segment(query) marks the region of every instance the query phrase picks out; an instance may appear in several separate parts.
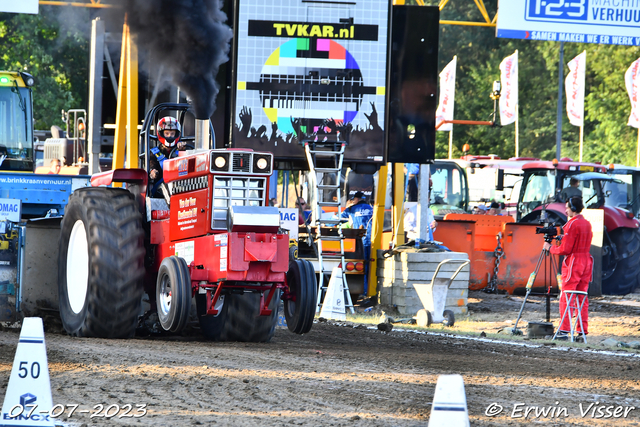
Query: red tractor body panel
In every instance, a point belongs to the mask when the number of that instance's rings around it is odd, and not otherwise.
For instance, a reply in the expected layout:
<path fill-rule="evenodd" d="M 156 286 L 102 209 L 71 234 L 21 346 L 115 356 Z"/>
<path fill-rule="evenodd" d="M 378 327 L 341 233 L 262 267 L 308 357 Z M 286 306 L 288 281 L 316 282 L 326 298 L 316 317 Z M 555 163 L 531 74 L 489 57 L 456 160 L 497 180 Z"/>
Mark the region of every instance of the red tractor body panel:
<path fill-rule="evenodd" d="M 163 174 L 165 182 L 172 188 L 168 219 L 164 210 L 151 212 L 150 243 L 156 246 L 152 269 L 157 272 L 163 259 L 174 255 L 185 259 L 189 268 L 194 293 L 199 287 L 211 288 L 225 281 L 225 286 L 241 285 L 258 286 L 274 283 L 284 284 L 289 265 L 289 235 L 275 232 L 258 232 L 246 230 L 247 224 L 231 232 L 227 230 L 226 216 L 213 218 L 212 210 L 230 209 L 234 206 L 267 206 L 270 166 L 267 173 L 255 173 L 246 160 L 265 155 L 248 150 L 236 150 L 232 152 L 217 150 L 208 150 L 204 152 L 184 155 L 164 161 Z M 224 156 L 229 164 L 224 171 L 214 171 L 213 160 L 219 156 Z M 234 155 L 249 156 L 234 160 Z M 261 230 L 261 224 L 255 224 L 254 229 Z M 251 205 L 246 198 L 247 194 L 252 199 Z"/>
<path fill-rule="evenodd" d="M 205 235 L 211 231 L 210 211 L 208 207 L 210 204 L 210 190 L 208 188 L 171 196 L 170 215 L 170 239 L 174 241 Z"/>
<path fill-rule="evenodd" d="M 189 264 L 192 283 L 196 285 L 202 281 L 213 283 L 224 281 L 271 283 L 274 282 L 284 282 L 289 263 L 288 249 L 289 245 L 288 236 L 284 234 L 258 233 L 221 233 L 201 236 L 193 239 L 176 242 L 167 242 L 157 246 L 156 263 L 158 268 L 163 258 L 175 255 L 183 257 Z"/>
<path fill-rule="evenodd" d="M 604 225 L 609 233 L 610 232 L 620 227 L 627 228 L 640 228 L 640 221 L 633 217 L 631 213 L 615 207 L 609 206 L 604 206 L 603 208 L 605 212 L 604 215 Z"/>
<path fill-rule="evenodd" d="M 163 167 L 163 175 L 165 182 L 169 183 L 170 182 L 183 179 L 192 178 L 208 175 L 210 171 L 209 167 L 210 163 L 210 151 L 206 151 L 206 152 L 194 154 L 186 154 L 186 152 L 178 152 L 180 157 L 165 161 Z"/>
<path fill-rule="evenodd" d="M 132 168 L 134 169 L 119 169 L 107 171 L 95 174 L 91 178 L 91 184 L 93 187 L 104 186 L 108 186 L 115 182 L 124 182 L 136 184 L 143 186 L 142 191 L 146 191 L 146 187 L 148 180 L 147 172 L 143 169 Z"/>

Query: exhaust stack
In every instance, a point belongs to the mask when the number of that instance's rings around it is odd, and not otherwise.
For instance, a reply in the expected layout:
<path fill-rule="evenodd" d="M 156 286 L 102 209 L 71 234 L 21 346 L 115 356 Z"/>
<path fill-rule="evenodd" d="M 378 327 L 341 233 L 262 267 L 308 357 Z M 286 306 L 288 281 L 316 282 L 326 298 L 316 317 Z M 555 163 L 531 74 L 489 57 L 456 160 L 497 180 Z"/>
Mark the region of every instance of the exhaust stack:
<path fill-rule="evenodd" d="M 195 119 L 195 137 L 194 146 L 195 150 L 204 150 L 212 148 L 210 145 L 210 119 Z"/>

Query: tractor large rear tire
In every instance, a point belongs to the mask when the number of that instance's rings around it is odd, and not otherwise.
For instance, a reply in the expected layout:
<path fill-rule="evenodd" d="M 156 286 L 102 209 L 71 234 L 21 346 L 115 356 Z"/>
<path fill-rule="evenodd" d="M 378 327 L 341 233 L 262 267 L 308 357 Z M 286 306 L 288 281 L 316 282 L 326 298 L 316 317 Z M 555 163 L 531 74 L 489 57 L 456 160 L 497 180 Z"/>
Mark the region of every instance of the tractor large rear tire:
<path fill-rule="evenodd" d="M 58 281 L 60 314 L 64 328 L 69 334 L 84 337 L 126 338 L 134 335 L 140 310 L 143 291 L 144 263 L 145 250 L 142 217 L 132 194 L 124 189 L 100 187 L 78 189 L 70 197 L 62 223 L 59 244 L 59 258 Z"/>
<path fill-rule="evenodd" d="M 196 294 L 196 300 L 201 330 L 204 336 L 209 340 L 218 341 L 261 342 L 269 342 L 274 335 L 277 322 L 280 292 L 278 289 L 269 306 L 272 311 L 270 316 L 260 316 L 260 293 L 229 294 L 225 296 L 223 307 L 218 316 L 208 316 L 204 315 L 206 303 L 206 294 Z"/>
<path fill-rule="evenodd" d="M 603 275 L 602 286 L 602 293 L 606 295 L 623 295 L 631 293 L 640 285 L 640 230 L 628 228 L 618 228 L 610 233 L 609 236 L 616 247 L 618 258 L 617 263 L 612 261 L 602 266 Z M 607 257 L 603 257 L 603 261 L 605 261 Z"/>

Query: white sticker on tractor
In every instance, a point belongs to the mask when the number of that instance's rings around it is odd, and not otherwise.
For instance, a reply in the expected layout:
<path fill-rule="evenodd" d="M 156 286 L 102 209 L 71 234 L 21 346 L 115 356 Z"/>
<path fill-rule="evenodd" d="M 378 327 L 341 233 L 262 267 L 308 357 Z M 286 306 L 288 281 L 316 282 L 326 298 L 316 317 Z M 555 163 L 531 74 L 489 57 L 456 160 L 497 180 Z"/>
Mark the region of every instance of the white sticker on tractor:
<path fill-rule="evenodd" d="M 220 271 L 227 271 L 227 260 L 225 259 L 220 259 Z"/>
<path fill-rule="evenodd" d="M 227 246 L 228 239 L 228 235 L 226 233 L 224 234 L 218 234 L 214 236 L 214 241 L 216 242 L 220 242 L 220 246 Z"/>
<path fill-rule="evenodd" d="M 225 246 L 220 248 L 220 257 L 226 259 L 227 257 L 227 252 L 228 248 Z"/>
<path fill-rule="evenodd" d="M 185 242 L 180 242 L 175 244 L 175 256 L 181 257 L 186 261 L 187 265 L 191 264 L 194 260 L 194 241 L 189 241 Z"/>

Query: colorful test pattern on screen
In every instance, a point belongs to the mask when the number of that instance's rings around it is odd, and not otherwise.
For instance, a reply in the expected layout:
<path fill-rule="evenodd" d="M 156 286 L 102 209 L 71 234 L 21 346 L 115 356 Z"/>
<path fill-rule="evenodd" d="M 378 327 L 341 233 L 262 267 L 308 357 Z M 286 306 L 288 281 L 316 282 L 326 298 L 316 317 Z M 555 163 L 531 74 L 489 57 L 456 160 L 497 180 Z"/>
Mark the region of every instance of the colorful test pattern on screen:
<path fill-rule="evenodd" d="M 277 158 L 303 158 L 302 142 L 347 142 L 345 159 L 382 163 L 384 159 L 384 129 L 387 68 L 387 49 L 389 6 L 389 0 L 326 1 L 284 0 L 274 4 L 262 1 L 246 0 L 240 2 L 237 43 L 234 146 L 272 151 Z"/>

